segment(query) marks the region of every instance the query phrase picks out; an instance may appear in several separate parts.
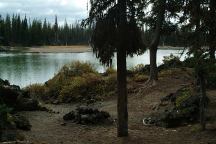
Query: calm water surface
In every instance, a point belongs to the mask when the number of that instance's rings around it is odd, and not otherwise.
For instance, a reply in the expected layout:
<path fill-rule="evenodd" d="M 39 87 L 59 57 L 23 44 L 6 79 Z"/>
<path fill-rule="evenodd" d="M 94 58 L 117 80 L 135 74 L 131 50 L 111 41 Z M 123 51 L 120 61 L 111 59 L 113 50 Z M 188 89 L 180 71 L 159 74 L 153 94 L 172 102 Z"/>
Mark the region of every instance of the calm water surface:
<path fill-rule="evenodd" d="M 84 62 L 88 62 L 92 63 L 99 72 L 104 72 L 106 68 L 99 63 L 95 56 L 92 52 L 86 52 L 82 53 L 0 53 L 0 78 L 10 80 L 11 84 L 15 84 L 24 87 L 31 84 L 38 83 L 43 83 L 50 79 L 51 78 L 60 70 L 62 66 L 73 61 L 77 61 L 78 60 Z M 146 53 L 140 56 L 128 57 L 127 60 L 127 64 L 128 68 L 132 67 L 138 64 L 149 64 L 149 52 L 147 51 Z M 158 51 L 158 55 L 157 64 L 161 64 L 164 56 L 168 56 L 172 53 L 175 55 L 180 55 L 178 54 L 182 52 L 181 50 L 160 50 Z M 116 58 L 114 58 L 113 62 L 115 69 L 116 67 Z M 184 59 L 184 55 L 183 54 L 182 59 Z"/>

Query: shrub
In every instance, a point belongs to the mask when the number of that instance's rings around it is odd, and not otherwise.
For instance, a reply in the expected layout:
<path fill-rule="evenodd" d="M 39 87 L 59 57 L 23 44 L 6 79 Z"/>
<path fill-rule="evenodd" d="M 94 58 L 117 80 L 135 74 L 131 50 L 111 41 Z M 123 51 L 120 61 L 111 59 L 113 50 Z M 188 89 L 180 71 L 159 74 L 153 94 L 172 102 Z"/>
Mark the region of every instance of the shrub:
<path fill-rule="evenodd" d="M 116 72 L 116 70 L 114 68 L 110 67 L 108 68 L 107 68 L 105 73 L 108 75 L 113 74 L 117 73 Z"/>
<path fill-rule="evenodd" d="M 164 56 L 163 63 L 164 67 L 169 68 L 173 68 L 182 66 L 182 62 L 181 62 L 179 57 L 178 56 L 174 56 L 172 53 L 170 56 Z"/>
<path fill-rule="evenodd" d="M 90 73 L 88 74 L 83 74 L 81 78 L 81 76 L 75 77 L 72 80 L 72 81 L 63 87 L 60 93 L 60 100 L 64 102 L 79 101 L 87 101 L 93 99 L 98 99 L 99 96 L 104 94 L 105 89 L 104 85 L 104 81 L 101 76 L 100 76 L 97 74 Z"/>
<path fill-rule="evenodd" d="M 141 74 L 135 74 L 133 78 L 134 81 L 139 82 L 147 81 L 149 77 L 149 76 Z"/>
<path fill-rule="evenodd" d="M 45 86 L 41 84 L 33 84 L 29 86 L 24 89 L 24 91 L 28 92 L 30 97 L 32 98 L 41 99 L 43 100 L 45 96 Z"/>
<path fill-rule="evenodd" d="M 139 64 L 134 67 L 130 69 L 132 70 L 129 70 L 136 74 L 148 74 L 150 70 L 150 65 Z"/>
<path fill-rule="evenodd" d="M 81 76 L 82 74 L 89 73 L 96 73 L 96 70 L 94 69 L 92 64 L 88 63 L 82 63 L 78 61 L 74 62 L 70 63 L 72 64 L 68 64 L 64 66 L 63 67 L 60 71 L 60 73 L 64 73 L 62 74 L 67 77 L 76 76 Z"/>

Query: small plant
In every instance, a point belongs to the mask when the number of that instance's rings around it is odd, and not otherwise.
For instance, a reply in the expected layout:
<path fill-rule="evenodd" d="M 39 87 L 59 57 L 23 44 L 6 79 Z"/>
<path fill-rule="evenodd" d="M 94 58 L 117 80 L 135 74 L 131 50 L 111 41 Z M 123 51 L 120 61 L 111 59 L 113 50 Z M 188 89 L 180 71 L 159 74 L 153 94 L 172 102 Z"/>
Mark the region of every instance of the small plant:
<path fill-rule="evenodd" d="M 182 89 L 179 96 L 177 96 L 176 101 L 176 107 L 180 108 L 181 107 L 183 102 L 187 101 L 192 95 L 192 88 L 189 87 L 187 88 Z"/>
<path fill-rule="evenodd" d="M 108 68 L 107 68 L 105 73 L 109 75 L 112 74 L 116 73 L 116 70 L 114 68 L 110 67 Z"/>
<path fill-rule="evenodd" d="M 62 73 L 66 76 L 80 76 L 85 73 L 96 73 L 96 70 L 94 69 L 92 64 L 88 63 L 82 63 L 78 61 L 74 62 L 73 62 L 70 64 L 65 65 L 60 71 L 60 73 Z"/>
<path fill-rule="evenodd" d="M 41 84 L 34 84 L 32 85 L 31 85 L 25 88 L 24 90 L 29 93 L 30 97 L 33 98 L 39 99 L 43 99 L 43 98 L 45 94 L 45 86 Z"/>
<path fill-rule="evenodd" d="M 165 67 L 170 68 L 172 68 L 182 66 L 182 62 L 181 62 L 179 57 L 178 56 L 174 56 L 172 53 L 170 56 L 164 56 L 163 62 Z"/>

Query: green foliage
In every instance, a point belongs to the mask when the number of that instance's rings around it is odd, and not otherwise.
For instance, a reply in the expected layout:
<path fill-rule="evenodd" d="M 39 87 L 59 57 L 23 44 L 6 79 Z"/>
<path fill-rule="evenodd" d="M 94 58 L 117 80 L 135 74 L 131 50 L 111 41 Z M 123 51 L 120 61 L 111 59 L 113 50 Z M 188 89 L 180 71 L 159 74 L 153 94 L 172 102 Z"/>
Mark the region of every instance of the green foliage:
<path fill-rule="evenodd" d="M 64 74 L 62 75 L 68 77 L 76 76 L 80 76 L 87 73 L 96 73 L 96 70 L 94 69 L 92 64 L 88 63 L 82 63 L 78 61 L 74 62 L 73 62 L 70 64 L 65 65 L 60 71 L 60 74 Z"/>
<path fill-rule="evenodd" d="M 176 107 L 181 107 L 183 102 L 184 102 L 189 99 L 192 95 L 192 89 L 189 87 L 182 89 L 179 96 L 177 96 L 176 101 Z"/>
<path fill-rule="evenodd" d="M 172 68 L 182 66 L 182 62 L 181 62 L 179 57 L 178 56 L 174 56 L 172 53 L 170 56 L 164 56 L 163 63 L 166 68 Z"/>
<path fill-rule="evenodd" d="M 29 86 L 24 89 L 25 91 L 29 92 L 31 98 L 42 99 L 43 100 L 45 96 L 44 95 L 46 90 L 44 86 L 41 84 L 33 84 Z"/>
<path fill-rule="evenodd" d="M 81 77 L 79 76 L 73 78 L 73 80 L 63 87 L 60 93 L 60 100 L 64 102 L 82 101 L 87 101 L 93 99 L 97 99 L 97 95 L 98 96 L 104 92 L 104 90 L 102 86 L 102 80 L 100 76 L 93 74 L 86 74 Z"/>
<path fill-rule="evenodd" d="M 116 2 L 115 0 L 92 0 L 90 2 L 91 8 L 89 12 L 89 18 L 85 19 L 82 25 L 86 25 L 93 26 L 93 31 L 90 43 L 96 56 L 102 64 L 108 65 L 108 66 L 112 64 L 112 58 L 114 57 L 114 53 L 120 48 L 123 47 L 128 55 L 139 54 L 143 53 L 145 49 L 145 46 L 142 39 L 142 34 L 140 28 L 140 20 L 144 11 L 142 8 L 145 2 L 141 0 L 135 1 L 130 1 L 128 0 Z"/>
<path fill-rule="evenodd" d="M 148 74 L 150 70 L 150 66 L 148 65 L 139 64 L 135 66 L 130 69 L 130 71 L 136 74 Z"/>
<path fill-rule="evenodd" d="M 116 70 L 114 68 L 110 67 L 108 68 L 107 68 L 105 73 L 109 75 L 111 74 L 115 74 L 116 72 Z"/>
<path fill-rule="evenodd" d="M 0 130 L 5 128 L 12 122 L 12 118 L 10 114 L 10 112 L 13 110 L 9 108 L 4 104 L 0 104 Z"/>
<path fill-rule="evenodd" d="M 92 100 L 99 100 L 107 97 L 116 92 L 116 86 L 117 82 L 116 78 L 116 74 L 115 70 L 111 69 L 108 69 L 107 72 L 108 75 L 104 77 L 95 70 L 92 65 L 88 63 L 74 62 L 73 63 L 65 65 L 59 72 L 58 74 L 48 81 L 44 85 L 34 84 L 24 89 L 29 92 L 31 96 L 35 98 L 39 98 L 45 101 L 59 100 L 61 102 L 80 102 L 84 101 L 84 102 Z"/>
<path fill-rule="evenodd" d="M 149 76 L 148 75 L 140 74 L 136 74 L 133 76 L 133 80 L 137 82 L 143 82 L 148 80 L 149 78 Z"/>
<path fill-rule="evenodd" d="M 79 23 L 74 23 L 69 26 L 66 20 L 64 25 L 63 26 L 59 26 L 58 24 L 57 17 L 55 19 L 55 24 L 53 25 L 45 19 L 43 22 L 41 20 L 33 19 L 32 21 L 28 21 L 27 17 L 22 18 L 18 13 L 17 15 L 13 15 L 12 18 L 8 14 L 5 19 L 0 16 L 0 37 L 4 39 L 2 40 L 0 39 L 1 40 L 3 45 L 10 46 L 20 46 L 51 45 L 62 45 L 83 44 L 87 44 L 91 33 L 91 29 L 89 28 L 85 28 L 87 29 L 82 28 Z"/>

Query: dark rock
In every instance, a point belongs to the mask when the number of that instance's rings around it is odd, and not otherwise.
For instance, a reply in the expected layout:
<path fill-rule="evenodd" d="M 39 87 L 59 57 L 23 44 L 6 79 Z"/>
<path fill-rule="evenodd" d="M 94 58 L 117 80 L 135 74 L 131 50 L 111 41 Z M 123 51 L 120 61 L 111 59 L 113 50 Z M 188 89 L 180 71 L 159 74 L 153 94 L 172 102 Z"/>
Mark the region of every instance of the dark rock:
<path fill-rule="evenodd" d="M 38 101 L 33 99 L 25 98 L 20 98 L 18 101 L 16 108 L 16 110 L 21 111 L 31 111 L 40 110 Z"/>
<path fill-rule="evenodd" d="M 198 121 L 199 117 L 199 101 L 200 101 L 199 97 L 192 92 L 191 92 L 193 89 L 189 87 L 186 87 L 179 89 L 176 93 L 172 93 L 161 99 L 160 107 L 158 111 L 148 116 L 143 119 L 143 124 L 146 125 L 154 125 L 168 128 L 173 127 L 175 127 L 194 122 Z M 206 103 L 208 103 L 208 100 L 206 100 Z"/>
<path fill-rule="evenodd" d="M 16 114 L 15 116 L 14 114 L 14 121 L 16 125 L 17 128 L 19 129 L 28 131 L 31 130 L 31 125 L 29 121 L 26 117 Z"/>
<path fill-rule="evenodd" d="M 66 123 L 61 123 L 61 126 L 66 126 Z"/>
<path fill-rule="evenodd" d="M 64 121 L 71 120 L 76 123 L 81 124 L 99 124 L 108 122 L 112 123 L 112 121 L 110 117 L 109 113 L 102 111 L 100 111 L 97 109 L 92 108 L 84 106 L 85 107 L 80 107 L 76 108 L 76 110 L 75 111 L 71 111 L 71 112 L 63 116 Z"/>
<path fill-rule="evenodd" d="M 18 89 L 14 87 L 10 87 L 9 85 L 0 85 L 0 98 L 3 102 L 4 103 L 10 107 L 14 107 L 16 104 L 18 97 L 20 94 L 20 90 L 16 90 Z"/>
<path fill-rule="evenodd" d="M 72 111 L 69 113 L 64 115 L 63 118 L 65 121 L 72 120 L 76 119 L 75 118 L 75 113 L 76 112 Z"/>

